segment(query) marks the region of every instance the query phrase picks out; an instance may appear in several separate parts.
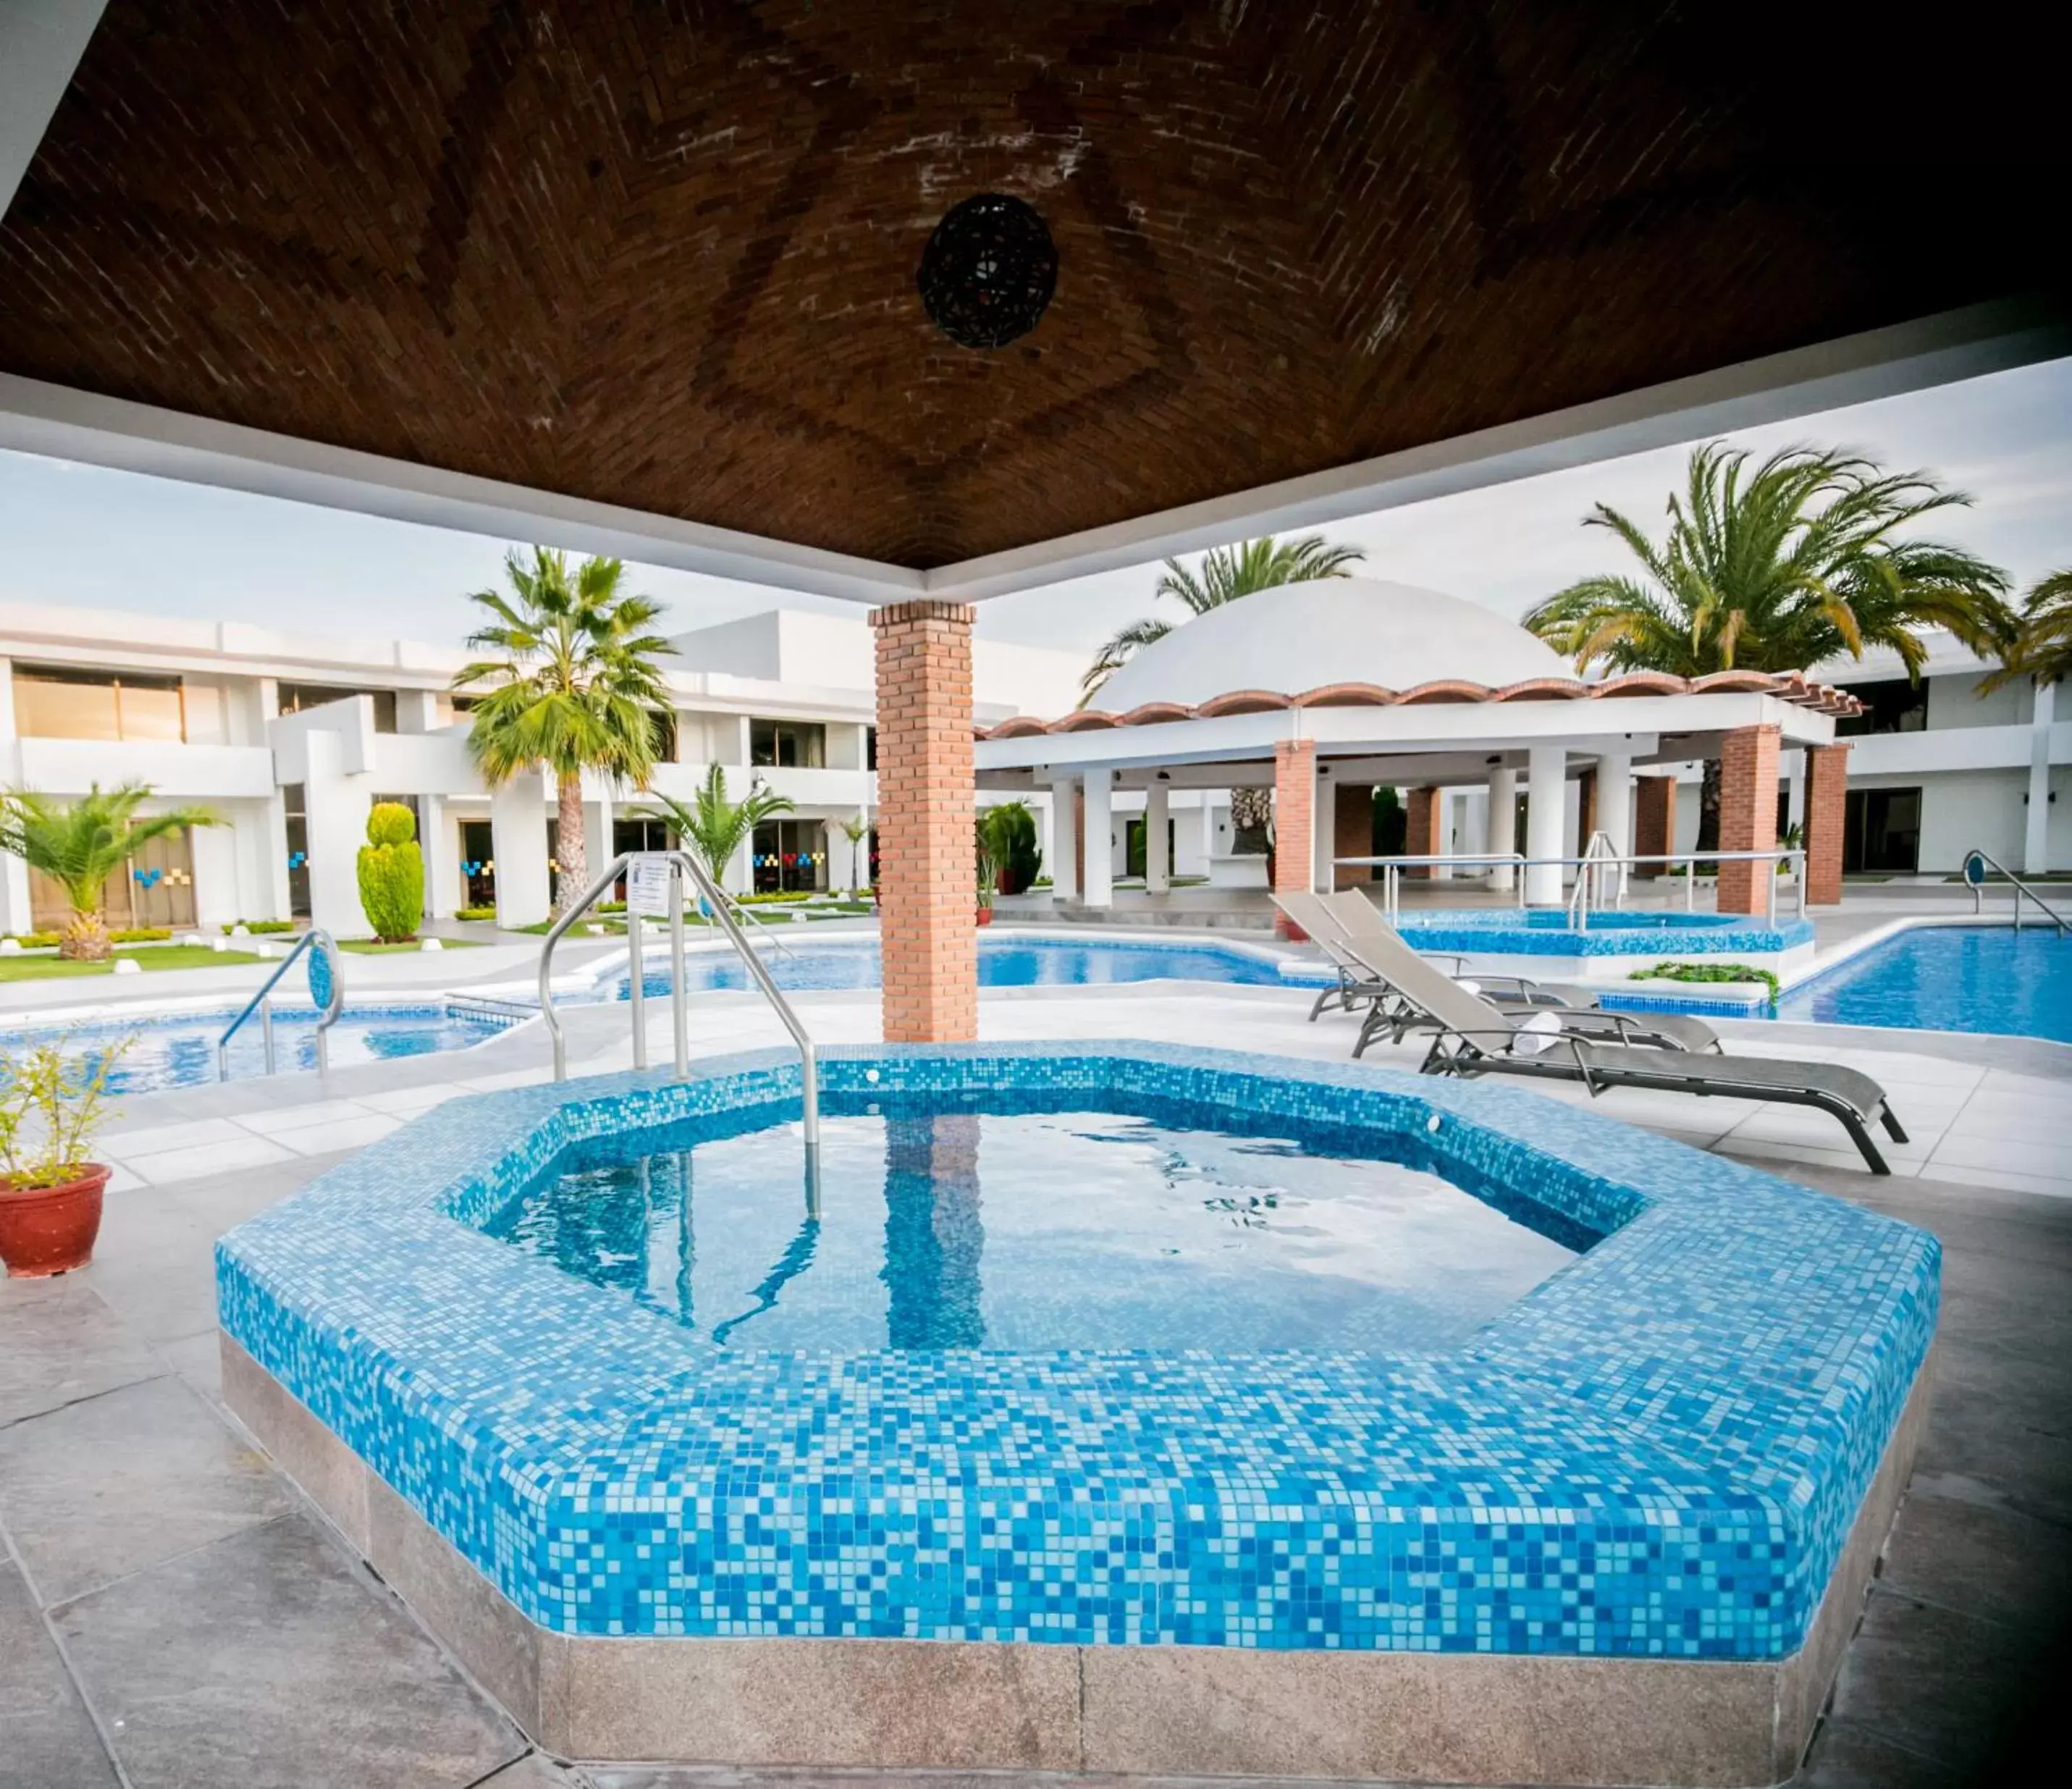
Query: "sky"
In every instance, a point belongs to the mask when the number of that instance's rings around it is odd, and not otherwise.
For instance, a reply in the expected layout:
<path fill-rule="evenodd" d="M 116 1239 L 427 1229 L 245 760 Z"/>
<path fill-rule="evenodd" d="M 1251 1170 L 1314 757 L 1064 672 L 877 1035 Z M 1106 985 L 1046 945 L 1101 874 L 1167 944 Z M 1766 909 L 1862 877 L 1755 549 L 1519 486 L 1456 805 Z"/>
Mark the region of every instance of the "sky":
<path fill-rule="evenodd" d="M 472 623 L 466 593 L 499 581 L 504 541 L 23 454 L 0 452 L 0 599 L 456 643 Z M 1736 433 L 1732 441 L 1762 454 L 1794 442 L 1857 448 L 1891 468 L 1924 468 L 1975 496 L 1975 508 L 1946 513 L 1934 531 L 2006 567 L 2021 587 L 2072 561 L 2072 359 Z M 1366 574 L 1445 591 L 1513 616 L 1577 577 L 1620 565 L 1624 550 L 1602 531 L 1579 525 L 1593 503 L 1607 502 L 1657 533 L 1667 495 L 1679 485 L 1688 446 L 1667 448 L 1343 521 L 1321 532 L 1367 549 Z M 981 635 L 1090 654 L 1116 627 L 1153 610 L 1157 563 L 1001 598 L 980 607 Z M 780 606 L 861 616 L 861 606 L 662 568 L 632 566 L 628 584 L 667 604 L 666 629 L 675 632 Z"/>

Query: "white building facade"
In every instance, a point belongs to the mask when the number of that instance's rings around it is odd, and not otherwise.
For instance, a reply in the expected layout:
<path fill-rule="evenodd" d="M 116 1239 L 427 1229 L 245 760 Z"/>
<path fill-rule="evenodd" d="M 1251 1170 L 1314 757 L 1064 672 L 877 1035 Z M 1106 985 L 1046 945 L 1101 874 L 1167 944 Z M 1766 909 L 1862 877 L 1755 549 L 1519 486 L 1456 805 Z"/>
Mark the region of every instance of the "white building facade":
<path fill-rule="evenodd" d="M 129 782 L 149 785 L 154 806 L 202 804 L 221 822 L 150 846 L 106 891 L 110 924 L 210 927 L 240 920 L 304 919 L 344 936 L 364 935 L 355 865 L 372 804 L 397 800 L 413 808 L 426 859 L 428 918 L 491 907 L 504 926 L 536 923 L 552 907 L 553 788 L 536 772 L 491 791 L 469 761 L 466 700 L 450 691 L 463 652 L 408 641 L 339 638 L 70 608 L 0 605 L 0 783 L 64 798 Z M 874 812 L 874 643 L 862 619 L 779 609 L 677 636 L 665 668 L 671 708 L 658 719 L 665 750 L 652 789 L 689 804 L 717 763 L 737 801 L 758 783 L 791 801 L 795 812 L 765 826 L 728 870 L 736 890 L 848 887 L 870 882 L 868 839 L 852 848 L 845 825 Z M 1077 656 L 980 640 L 973 668 L 979 722 L 1070 705 L 1083 665 Z M 616 851 L 666 842 L 642 792 L 586 779 L 586 838 L 593 865 Z M 63 894 L 10 857 L 0 859 L 0 934 L 27 933 L 62 923 Z"/>

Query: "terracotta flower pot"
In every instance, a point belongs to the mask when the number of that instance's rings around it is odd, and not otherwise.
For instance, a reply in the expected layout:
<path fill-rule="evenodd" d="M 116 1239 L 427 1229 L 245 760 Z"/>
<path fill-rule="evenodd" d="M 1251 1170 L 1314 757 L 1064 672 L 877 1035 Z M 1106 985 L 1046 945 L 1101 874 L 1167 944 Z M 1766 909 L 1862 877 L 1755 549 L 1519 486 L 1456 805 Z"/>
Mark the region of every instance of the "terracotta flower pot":
<path fill-rule="evenodd" d="M 111 1172 L 108 1166 L 90 1163 L 79 1179 L 55 1187 L 24 1188 L 0 1185 L 0 1261 L 4 1261 L 8 1277 L 39 1277 L 61 1273 L 83 1266 L 89 1260 L 102 1217 L 104 1188 Z"/>
<path fill-rule="evenodd" d="M 993 910 L 990 906 L 976 908 L 976 924 L 980 927 L 989 926 L 993 921 Z"/>

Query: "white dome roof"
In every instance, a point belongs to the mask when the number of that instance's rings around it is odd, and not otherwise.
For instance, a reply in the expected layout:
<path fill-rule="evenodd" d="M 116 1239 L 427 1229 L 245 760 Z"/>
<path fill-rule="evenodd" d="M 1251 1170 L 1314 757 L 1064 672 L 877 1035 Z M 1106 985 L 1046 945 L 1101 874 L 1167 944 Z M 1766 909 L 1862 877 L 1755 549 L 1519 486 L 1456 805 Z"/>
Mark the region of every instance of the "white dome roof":
<path fill-rule="evenodd" d="M 1238 689 L 1261 689 L 1292 696 L 1328 685 L 1363 681 L 1400 691 L 1435 680 L 1458 679 L 1497 688 L 1536 677 L 1574 678 L 1575 672 L 1552 648 L 1516 623 L 1467 601 L 1411 586 L 1355 576 L 1313 580 L 1261 591 L 1186 622 L 1163 639 L 1141 649 L 1093 695 L 1088 705 L 1119 714 L 1154 701 L 1193 706 Z"/>

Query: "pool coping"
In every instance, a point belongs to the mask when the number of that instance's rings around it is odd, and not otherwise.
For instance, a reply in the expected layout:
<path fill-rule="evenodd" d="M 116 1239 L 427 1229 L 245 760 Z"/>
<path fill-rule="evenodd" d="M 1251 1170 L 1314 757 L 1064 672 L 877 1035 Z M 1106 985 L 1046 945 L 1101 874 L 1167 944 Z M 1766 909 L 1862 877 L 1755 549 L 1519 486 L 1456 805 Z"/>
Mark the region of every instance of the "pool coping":
<path fill-rule="evenodd" d="M 1751 1786 L 1782 1782 L 1799 1768 L 1835 1679 L 1910 1476 L 1932 1396 L 1934 1355 L 1924 1359 L 1849 1531 L 1803 1646 L 1782 1661 L 1731 1663 L 1507 1655 L 1270 1651 L 1200 1647 L 1119 1647 L 894 1639 L 589 1639 L 538 1626 L 228 1333 L 219 1331 L 224 1399 L 229 1409 L 372 1569 L 536 1744 L 557 1756 L 599 1764 L 643 1762 L 896 1769 L 1013 1769 L 1464 1783 Z"/>
<path fill-rule="evenodd" d="M 1319 1396 L 1368 1397 L 1390 1372 L 1391 1412 L 1412 1425 L 1402 1459 L 1436 1458 L 1435 1436 L 1472 1449 L 1474 1432 L 1416 1429 L 1432 1372 L 1441 1400 L 1514 1399 L 1490 1433 L 1503 1446 L 1598 1444 L 1592 1471 L 1613 1468 L 1671 1509 L 1646 1530 L 1693 1562 L 1712 1556 L 1673 1520 L 1687 1499 L 1751 1520 L 1774 1559 L 1768 1614 L 1727 1602 L 1744 1641 L 1690 1644 L 1699 1671 L 1762 1675 L 1770 1685 L 1765 1744 L 1778 1743 L 1784 1668 L 1815 1638 L 1867 1490 L 1891 1459 L 1934 1326 L 1936 1248 L 1922 1232 L 1516 1088 L 1433 1083 L 1394 1071 L 1121 1043 L 1087 1053 L 1054 1045 L 831 1051 L 831 1075 L 940 1074 L 987 1085 L 1010 1064 L 1040 1075 L 1088 1074 L 1106 1102 L 1117 1075 L 1193 1076 L 1232 1102 L 1320 1100 L 1402 1130 L 1427 1117 L 1456 1152 L 1511 1149 L 1512 1165 L 1568 1170 L 1561 1197 L 1622 1200 L 1631 1222 L 1493 1322 L 1456 1355 L 1301 1359 L 1302 1370 L 1338 1374 Z M 218 1249 L 224 1326 L 273 1376 L 372 1458 L 368 1471 L 393 1485 L 493 1577 L 512 1569 L 509 1525 L 541 1517 L 568 1462 L 609 1460 L 615 1409 L 645 1408 L 659 1384 L 678 1382 L 723 1403 L 728 1382 L 781 1402 L 787 1356 L 763 1388 L 675 1326 L 519 1255 L 439 1215 L 450 1198 L 494 1199 L 483 1152 L 537 1141 L 636 1104 L 649 1118 L 754 1095 L 782 1099 L 797 1071 L 782 1051 L 709 1063 L 682 1084 L 655 1074 L 615 1076 L 454 1101 L 225 1239 Z M 469 1415 L 468 1373 L 524 1357 L 516 1335 L 543 1301 L 582 1352 L 608 1361 L 553 1406 L 576 1422 L 575 1454 L 541 1441 L 541 1407 L 500 1429 L 493 1404 Z M 389 1294 L 421 1270 L 438 1277 L 436 1327 L 464 1335 L 471 1305 L 504 1326 L 473 1363 L 409 1340 L 435 1320 Z M 732 1647 L 769 1630 L 720 1624 L 695 1639 L 608 1639 L 566 1602 L 524 1612 L 571 1645 Z M 1587 1639 L 1584 1639 L 1446 1655 L 1593 1667 L 1655 1668 L 1666 1662 Z M 1378 1638 L 1338 1652 L 1296 1633 L 1205 1649 L 1253 1658 L 1423 1658 Z M 1085 1637 L 1014 1627 L 864 1643 L 1054 1652 Z M 454 1499 L 454 1474 L 516 1496 L 492 1537 Z M 1037 1402 L 1100 1356 L 1003 1357 L 1043 1369 L 1018 1394 Z M 1182 1631 L 1141 1643 L 1094 1634 L 1082 1652 L 1202 1653 Z M 1819 1314 L 1825 1327 L 1811 1356 L 1800 1335 L 1762 1335 Z M 1520 1496 L 1552 1501 L 1536 1524 L 1558 1523 L 1562 1481 Z M 370 1256 L 372 1293 L 347 1283 Z M 1527 1433 L 1547 1408 L 1559 1419 Z"/>

